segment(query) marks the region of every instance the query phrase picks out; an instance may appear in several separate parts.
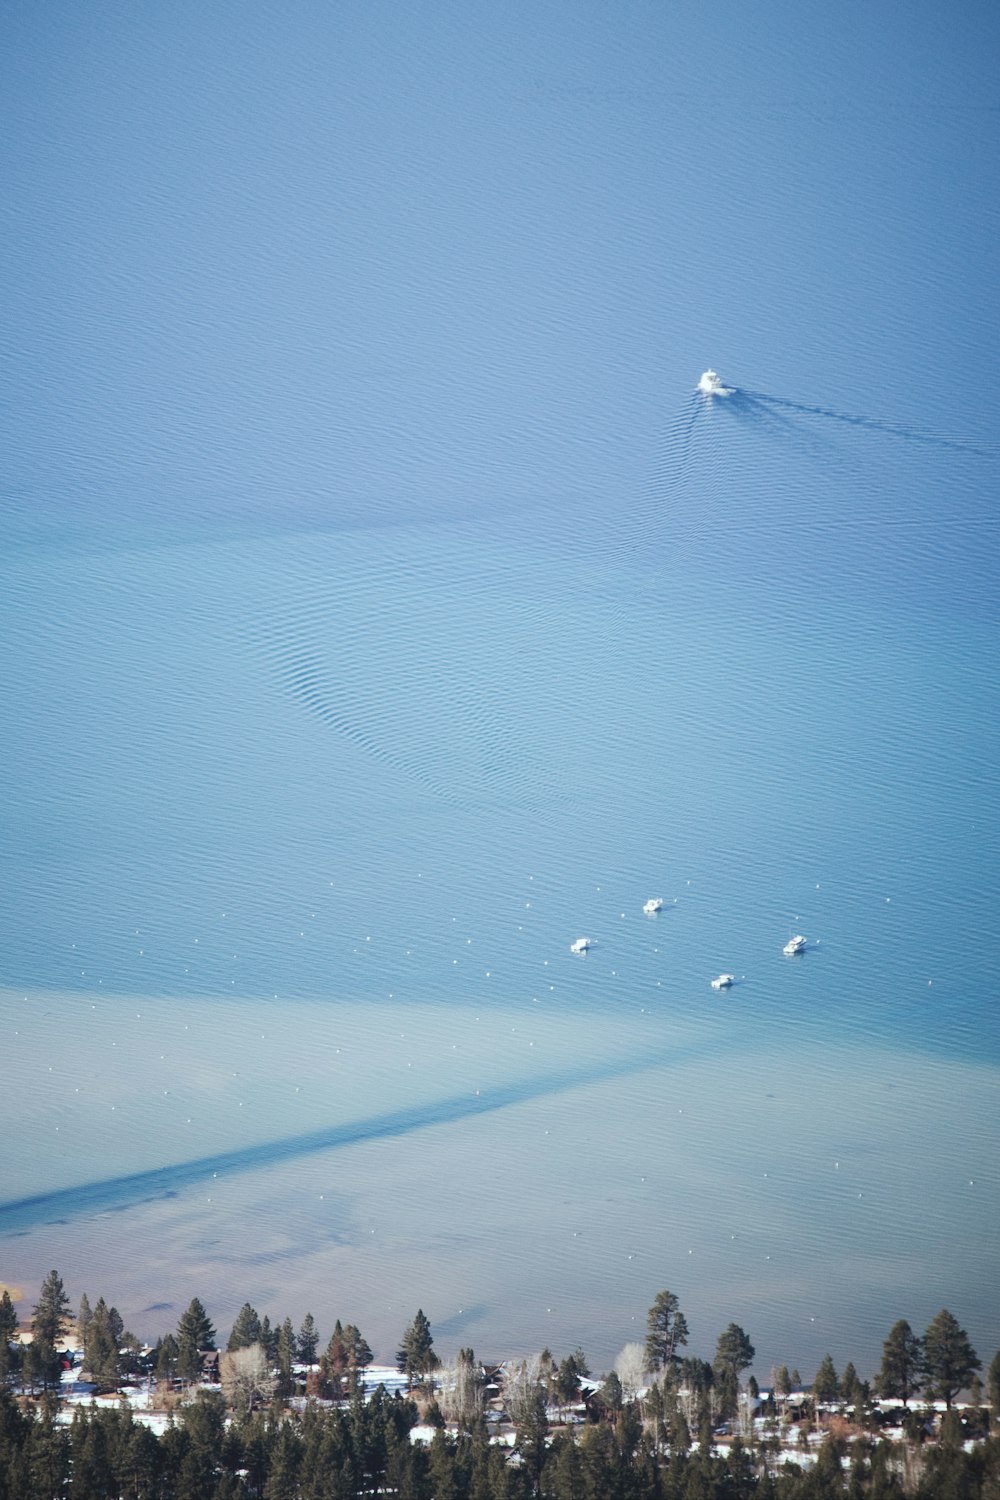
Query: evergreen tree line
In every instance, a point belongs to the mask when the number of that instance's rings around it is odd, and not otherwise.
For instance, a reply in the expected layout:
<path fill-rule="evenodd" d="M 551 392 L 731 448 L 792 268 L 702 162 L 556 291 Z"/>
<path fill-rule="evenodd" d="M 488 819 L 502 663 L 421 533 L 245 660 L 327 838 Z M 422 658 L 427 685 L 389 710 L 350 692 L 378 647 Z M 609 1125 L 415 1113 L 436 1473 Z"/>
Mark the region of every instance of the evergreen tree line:
<path fill-rule="evenodd" d="M 266 1394 L 291 1395 L 293 1365 L 312 1366 L 308 1394 L 331 1399 L 349 1398 L 361 1388 L 363 1372 L 374 1360 L 372 1350 L 356 1325 L 337 1321 L 325 1349 L 320 1354 L 320 1336 L 313 1315 L 307 1312 L 297 1334 L 289 1317 L 276 1327 L 246 1302 L 234 1321 L 223 1356 L 239 1356 L 250 1350 L 259 1351 L 256 1366 L 275 1379 Z M 83 1368 L 99 1393 L 115 1389 L 122 1380 L 142 1369 L 157 1380 L 197 1382 L 204 1373 L 207 1356 L 219 1354 L 216 1330 L 202 1302 L 196 1296 L 182 1314 L 176 1330 L 158 1338 L 150 1361 L 143 1358 L 141 1342 L 125 1328 L 119 1312 L 101 1297 L 93 1308 L 84 1292 L 75 1321 L 82 1347 Z M 0 1385 L 14 1380 L 32 1390 L 59 1383 L 63 1358 L 58 1346 L 74 1321 L 61 1277 L 53 1269 L 45 1279 L 32 1314 L 30 1343 L 15 1344 L 19 1321 L 8 1290 L 0 1294 Z M 397 1365 L 413 1387 L 439 1367 L 429 1322 L 419 1308 L 397 1351 Z M 233 1358 L 229 1369 L 246 1373 L 255 1362 Z"/>
<path fill-rule="evenodd" d="M 664 1449 L 631 1407 L 581 1430 L 548 1434 L 542 1409 L 525 1415 L 510 1454 L 490 1441 L 483 1418 L 452 1434 L 438 1427 L 430 1443 L 410 1442 L 419 1411 L 413 1398 L 389 1397 L 380 1386 L 370 1399 L 332 1408 L 308 1401 L 300 1413 L 277 1405 L 228 1420 L 225 1399 L 218 1391 L 203 1389 L 181 1406 L 161 1437 L 136 1420 L 129 1408 L 79 1408 L 68 1425 L 59 1424 L 57 1398 L 50 1392 L 25 1408 L 8 1388 L 0 1390 L 0 1500 L 355 1500 L 388 1495 L 398 1500 L 846 1500 L 992 1500 L 1000 1491 L 1000 1438 L 990 1438 L 966 1453 L 957 1432 L 923 1448 L 873 1438 L 849 1445 L 835 1430 L 826 1437 L 809 1469 L 736 1439 L 727 1453 L 702 1444 L 694 1450 Z"/>
<path fill-rule="evenodd" d="M 959 1392 L 971 1387 L 975 1400 L 982 1394 L 978 1375 L 983 1366 L 967 1335 L 947 1308 L 939 1311 L 922 1337 L 915 1334 L 906 1320 L 897 1321 L 885 1341 L 880 1369 L 875 1380 L 874 1394 L 889 1400 L 900 1400 L 905 1408 L 912 1397 L 921 1393 L 928 1401 L 943 1400 L 949 1410 Z M 669 1372 L 687 1389 L 715 1390 L 721 1415 L 728 1417 L 736 1408 L 740 1373 L 752 1364 L 756 1352 L 744 1330 L 732 1322 L 719 1338 L 713 1364 L 683 1357 L 681 1351 L 688 1343 L 688 1325 L 675 1293 L 660 1291 L 648 1315 L 645 1355 L 648 1370 Z M 860 1408 L 873 1394 L 868 1382 L 862 1382 L 851 1362 L 839 1380 L 831 1356 L 826 1354 L 809 1389 L 816 1402 L 829 1405 L 839 1401 Z M 775 1371 L 774 1386 L 784 1397 L 803 1386 L 797 1370 L 790 1375 L 784 1364 Z M 996 1355 L 990 1370 L 991 1392 L 1000 1389 L 1000 1354 Z"/>
<path fill-rule="evenodd" d="M 223 1352 L 204 1306 L 196 1297 L 150 1356 L 127 1331 L 115 1307 L 82 1297 L 77 1318 L 86 1372 L 99 1388 L 115 1389 L 132 1367 L 176 1388 L 218 1374 L 222 1390 L 201 1388 L 171 1411 L 168 1430 L 159 1438 L 128 1411 L 77 1407 L 70 1426 L 57 1420 L 60 1404 L 46 1389 L 61 1373 L 57 1346 L 70 1325 L 69 1299 L 55 1270 L 46 1278 L 33 1314 L 31 1344 L 14 1345 L 18 1322 L 9 1294 L 0 1297 L 0 1500 L 58 1496 L 147 1500 L 254 1496 L 268 1500 L 348 1500 L 356 1495 L 391 1494 L 416 1500 L 519 1500 L 523 1497 L 695 1500 L 845 1495 L 854 1500 L 902 1497 L 1000 1497 L 999 1446 L 982 1405 L 981 1362 L 954 1316 L 942 1309 L 921 1338 L 901 1319 L 889 1332 L 875 1386 L 883 1400 L 903 1402 L 903 1445 L 885 1440 L 869 1387 L 849 1364 L 840 1378 L 827 1354 L 805 1399 L 797 1371 L 779 1367 L 759 1422 L 756 1382 L 740 1382 L 756 1355 L 749 1336 L 732 1322 L 719 1337 L 713 1362 L 686 1355 L 688 1325 L 675 1293 L 660 1291 L 648 1313 L 646 1343 L 626 1345 L 600 1390 L 586 1401 L 586 1423 L 578 1429 L 563 1426 L 567 1406 L 581 1411 L 582 1382 L 591 1374 L 581 1349 L 558 1363 L 549 1352 L 505 1367 L 501 1402 L 515 1435 L 511 1455 L 489 1441 L 484 1417 L 486 1378 L 471 1349 L 464 1349 L 435 1394 L 434 1371 L 440 1367 L 429 1322 L 419 1309 L 397 1349 L 397 1368 L 407 1376 L 410 1398 L 389 1397 L 381 1387 L 365 1402 L 362 1377 L 373 1353 L 355 1325 L 337 1322 L 324 1350 L 311 1313 L 296 1332 L 289 1318 L 274 1328 L 248 1302 L 240 1309 Z M 810 1470 L 788 1460 L 793 1415 L 802 1447 L 821 1408 L 827 1408 L 827 1435 Z M 908 1403 L 920 1393 L 947 1406 L 934 1443 L 926 1444 L 931 1425 Z M 995 1421 L 1000 1413 L 1000 1352 L 988 1367 L 988 1394 Z M 420 1415 L 436 1430 L 431 1444 L 412 1444 L 408 1434 Z M 293 1393 L 340 1403 L 334 1407 L 307 1399 L 291 1412 L 286 1401 Z M 969 1387 L 972 1411 L 951 1410 L 956 1394 Z M 729 1452 L 715 1451 L 718 1423 L 728 1424 Z M 962 1448 L 969 1436 L 984 1439 L 970 1454 Z"/>

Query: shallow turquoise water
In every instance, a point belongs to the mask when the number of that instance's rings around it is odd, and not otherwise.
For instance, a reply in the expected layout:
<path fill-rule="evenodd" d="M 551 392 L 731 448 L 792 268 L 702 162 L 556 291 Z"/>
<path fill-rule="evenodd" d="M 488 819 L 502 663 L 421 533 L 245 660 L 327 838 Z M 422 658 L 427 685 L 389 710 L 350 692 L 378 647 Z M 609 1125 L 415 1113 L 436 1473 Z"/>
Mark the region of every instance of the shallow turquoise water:
<path fill-rule="evenodd" d="M 29 254 L 17 271 L 0 612 L 6 726 L 4 1020 L 14 1081 L 4 1097 L 3 1277 L 30 1286 L 55 1262 L 73 1288 L 111 1296 L 142 1333 L 163 1325 L 147 1304 L 204 1296 L 222 1325 L 244 1299 L 281 1316 L 351 1317 L 384 1355 L 418 1303 L 444 1338 L 492 1352 L 576 1345 L 611 1359 L 662 1285 L 678 1291 L 703 1354 L 731 1318 L 751 1331 L 760 1362 L 873 1364 L 897 1316 L 922 1326 L 946 1303 L 987 1357 L 996 1345 L 997 1065 L 997 461 L 988 401 L 998 348 L 988 302 L 996 212 L 973 187 L 996 153 L 981 51 L 923 6 L 909 35 L 848 44 L 819 8 L 762 10 L 738 47 L 733 13 L 718 5 L 683 19 L 640 7 L 629 28 L 544 7 L 526 42 L 516 19 L 431 12 L 420 35 L 303 12 L 283 31 L 263 6 L 216 77 L 214 21 L 197 18 L 194 73 L 171 21 L 77 35 L 55 86 L 53 40 L 22 16 L 18 60 L 53 107 L 46 133 L 21 98 L 19 199 Z M 690 393 L 710 360 L 739 388 L 727 402 Z M 170 122 L 157 133 L 122 78 L 130 68 Z M 798 961 L 781 957 L 793 930 L 815 945 Z M 73 109 L 92 105 L 106 88 L 81 144 Z M 721 998 L 707 982 L 722 969 L 740 980 Z"/>

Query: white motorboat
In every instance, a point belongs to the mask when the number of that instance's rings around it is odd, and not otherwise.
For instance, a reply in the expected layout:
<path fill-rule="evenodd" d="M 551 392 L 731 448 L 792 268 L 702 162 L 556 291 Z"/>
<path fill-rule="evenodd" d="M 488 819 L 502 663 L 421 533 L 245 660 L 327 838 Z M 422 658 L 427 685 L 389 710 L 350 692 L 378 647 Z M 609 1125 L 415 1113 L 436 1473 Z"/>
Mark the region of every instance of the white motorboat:
<path fill-rule="evenodd" d="M 574 941 L 570 946 L 570 951 L 575 954 L 579 954 L 587 952 L 593 945 L 592 940 L 588 937 L 581 937 Z"/>
<path fill-rule="evenodd" d="M 801 935 L 796 935 L 789 940 L 784 947 L 783 951 L 786 956 L 793 956 L 804 951 L 807 945 L 807 941 L 805 937 Z"/>
<path fill-rule="evenodd" d="M 727 396 L 731 394 L 730 388 L 725 387 L 716 371 L 708 369 L 701 375 L 697 388 L 702 394 L 713 396 Z"/>
<path fill-rule="evenodd" d="M 711 981 L 712 989 L 721 990 L 731 987 L 735 980 L 735 975 L 723 973 Z"/>
<path fill-rule="evenodd" d="M 651 898 L 643 904 L 643 912 L 648 915 L 657 913 L 662 910 L 664 903 L 662 898 Z"/>

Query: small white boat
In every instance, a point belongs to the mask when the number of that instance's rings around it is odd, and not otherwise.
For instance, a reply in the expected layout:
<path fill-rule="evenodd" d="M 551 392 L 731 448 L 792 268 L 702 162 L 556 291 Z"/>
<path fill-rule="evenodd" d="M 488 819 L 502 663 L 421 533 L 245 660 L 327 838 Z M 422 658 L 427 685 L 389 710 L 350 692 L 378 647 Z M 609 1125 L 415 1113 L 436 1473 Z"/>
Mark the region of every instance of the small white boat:
<path fill-rule="evenodd" d="M 735 975 L 723 973 L 711 981 L 712 989 L 721 990 L 731 987 L 735 980 Z"/>
<path fill-rule="evenodd" d="M 651 898 L 643 904 L 643 912 L 648 915 L 658 913 L 663 907 L 664 903 L 662 898 Z"/>
<path fill-rule="evenodd" d="M 570 946 L 570 951 L 575 954 L 579 954 L 584 953 L 591 949 L 593 943 L 591 939 L 587 937 L 581 937 L 574 941 Z"/>
<path fill-rule="evenodd" d="M 697 388 L 702 394 L 713 396 L 727 396 L 731 394 L 730 388 L 725 387 L 716 371 L 708 369 L 701 375 Z"/>
<path fill-rule="evenodd" d="M 800 935 L 796 935 L 789 940 L 784 947 L 783 951 L 786 956 L 793 956 L 804 951 L 807 945 L 807 941 L 805 937 Z"/>

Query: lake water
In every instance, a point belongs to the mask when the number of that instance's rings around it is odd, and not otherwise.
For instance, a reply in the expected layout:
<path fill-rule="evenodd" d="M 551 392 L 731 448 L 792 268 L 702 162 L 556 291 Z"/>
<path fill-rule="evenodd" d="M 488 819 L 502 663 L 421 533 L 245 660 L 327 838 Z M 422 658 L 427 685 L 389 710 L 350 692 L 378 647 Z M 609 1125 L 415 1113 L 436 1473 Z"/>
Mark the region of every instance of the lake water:
<path fill-rule="evenodd" d="M 443 1354 L 586 1350 L 599 1368 L 637 1336 L 657 1290 L 676 1290 L 702 1356 L 731 1319 L 751 1333 L 762 1380 L 775 1361 L 812 1373 L 826 1351 L 870 1374 L 896 1318 L 921 1328 L 946 1304 L 987 1361 L 1000 1342 L 998 1314 L 998 644 L 996 202 L 995 18 L 914 5 L 904 35 L 859 5 L 737 8 L 455 7 L 439 0 L 414 15 L 376 6 L 130 16 L 101 4 L 79 20 L 15 9 L 7 58 L 18 252 L 3 252 L 13 303 L 4 388 L 6 473 L 0 582 L 5 740 L 0 1277 L 30 1298 L 52 1264 L 71 1290 L 114 1300 L 135 1332 L 155 1336 L 198 1294 L 222 1330 L 245 1299 L 276 1317 L 354 1320 L 383 1359 L 421 1305 Z M 726 399 L 692 392 L 709 362 L 737 389 Z M 781 955 L 793 932 L 811 940 L 798 959 Z"/>

